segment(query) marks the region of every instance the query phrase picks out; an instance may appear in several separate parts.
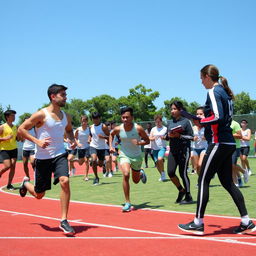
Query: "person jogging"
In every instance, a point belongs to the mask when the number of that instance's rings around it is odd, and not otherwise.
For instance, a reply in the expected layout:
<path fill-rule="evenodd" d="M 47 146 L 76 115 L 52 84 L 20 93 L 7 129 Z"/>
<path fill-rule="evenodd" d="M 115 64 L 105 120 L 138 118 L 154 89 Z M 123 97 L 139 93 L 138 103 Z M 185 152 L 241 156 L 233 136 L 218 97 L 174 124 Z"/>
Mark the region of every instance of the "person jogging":
<path fill-rule="evenodd" d="M 166 139 L 169 139 L 170 143 L 170 149 L 168 157 L 168 166 L 167 164 L 168 175 L 173 183 L 179 191 L 176 203 L 183 204 L 189 204 L 194 203 L 190 191 L 190 182 L 187 171 L 190 155 L 190 144 L 193 139 L 193 131 L 191 123 L 188 119 L 181 116 L 181 112 L 184 108 L 182 103 L 179 101 L 175 101 L 170 104 L 172 119 L 169 123 L 167 131 L 168 133 Z M 179 173 L 183 183 L 183 187 L 181 184 L 178 177 L 176 175 L 176 170 L 179 165 Z"/>
<path fill-rule="evenodd" d="M 53 185 L 60 183 L 61 191 L 60 195 L 61 213 L 61 221 L 59 227 L 68 235 L 73 235 L 75 232 L 73 228 L 68 223 L 67 219 L 70 197 L 70 189 L 69 182 L 67 154 L 65 150 L 63 141 L 65 132 L 67 138 L 70 140 L 72 149 L 76 147 L 76 143 L 73 132 L 71 121 L 71 117 L 59 108 L 66 106 L 66 94 L 67 86 L 54 84 L 48 88 L 48 96 L 50 100 L 50 105 L 47 107 L 42 109 L 35 113 L 20 126 L 18 130 L 19 134 L 24 138 L 36 143 L 35 166 L 35 185 L 31 184 L 28 177 L 24 177 L 23 181 L 19 190 L 21 197 L 25 197 L 27 191 L 37 199 L 42 199 L 44 196 L 46 191 L 51 189 L 51 182 L 52 172 L 54 175 Z M 32 136 L 28 131 L 35 126 L 36 136 Z"/>
<path fill-rule="evenodd" d="M 15 174 L 15 170 L 18 152 L 17 147 L 17 127 L 12 123 L 15 121 L 15 117 L 16 111 L 12 110 L 8 110 L 4 112 L 4 116 L 6 121 L 7 122 L 0 126 L 0 153 L 2 160 L 3 158 L 3 163 L 4 167 L 0 170 L 0 178 L 6 171 L 10 170 L 9 172 L 7 188 L 9 190 L 13 190 L 14 188 L 12 184 L 13 179 Z"/>
<path fill-rule="evenodd" d="M 121 143 L 119 159 L 120 161 L 120 167 L 123 174 L 123 189 L 125 197 L 125 204 L 121 211 L 126 212 L 130 212 L 132 207 L 130 199 L 130 187 L 129 183 L 130 173 L 132 170 L 132 179 L 135 184 L 139 183 L 140 179 L 144 183 L 146 183 L 147 179 L 145 172 L 141 169 L 142 161 L 143 161 L 141 147 L 143 145 L 149 144 L 149 139 L 145 131 L 142 127 L 133 122 L 134 117 L 133 114 L 133 109 L 130 107 L 125 107 L 121 109 L 121 116 L 122 124 L 114 128 L 114 129 L 111 133 L 109 138 L 110 152 L 115 152 L 115 148 L 113 146 L 113 141 L 115 136 L 119 136 Z"/>
<path fill-rule="evenodd" d="M 201 119 L 200 124 L 206 126 L 205 132 L 205 136 L 209 144 L 203 161 L 199 178 L 196 215 L 193 221 L 186 224 L 179 224 L 178 227 L 184 231 L 200 235 L 204 235 L 204 217 L 205 211 L 209 198 L 209 184 L 214 174 L 217 173 L 220 181 L 223 186 L 231 196 L 238 209 L 241 216 L 241 221 L 240 226 L 234 229 L 234 233 L 238 234 L 251 232 L 255 230 L 255 225 L 250 219 L 246 208 L 243 195 L 233 182 L 232 177 L 232 155 L 236 148 L 234 138 L 230 127 L 232 119 L 233 109 L 232 101 L 234 97 L 226 79 L 219 75 L 219 71 L 215 65 L 207 65 L 201 69 L 201 78 L 203 86 L 208 90 L 205 108 L 205 118 Z"/>

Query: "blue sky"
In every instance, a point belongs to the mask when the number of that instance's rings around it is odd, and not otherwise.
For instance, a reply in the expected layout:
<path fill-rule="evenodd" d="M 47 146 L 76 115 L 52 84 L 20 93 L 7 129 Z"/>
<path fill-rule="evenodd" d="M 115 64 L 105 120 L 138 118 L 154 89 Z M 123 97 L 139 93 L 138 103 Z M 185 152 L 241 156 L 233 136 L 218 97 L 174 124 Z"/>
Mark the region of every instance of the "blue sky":
<path fill-rule="evenodd" d="M 46 92 L 49 85 L 53 83 L 65 84 L 69 87 L 68 98 L 79 98 L 85 100 L 103 94 L 119 97 L 128 94 L 128 90 L 139 84 L 160 92 L 160 96 L 155 103 L 158 108 L 162 107 L 164 101 L 176 96 L 203 104 L 205 100 L 206 91 L 203 87 L 199 78 L 199 70 L 206 64 L 214 64 L 220 69 L 221 75 L 226 76 L 234 93 L 249 92 L 251 98 L 256 99 L 256 53 L 255 49 L 256 41 L 255 29 L 256 25 L 256 0 L 222 0 L 211 1 L 191 0 L 175 1 L 160 0 L 156 1 L 148 0 L 127 1 L 117 0 L 97 0 L 93 1 L 81 0 L 43 0 L 1 1 L 0 3 L 0 29 L 1 33 L 0 48 L 1 53 L 0 68 L 0 104 L 4 107 L 10 104 L 19 116 L 25 112 L 33 112 L 49 101 Z"/>

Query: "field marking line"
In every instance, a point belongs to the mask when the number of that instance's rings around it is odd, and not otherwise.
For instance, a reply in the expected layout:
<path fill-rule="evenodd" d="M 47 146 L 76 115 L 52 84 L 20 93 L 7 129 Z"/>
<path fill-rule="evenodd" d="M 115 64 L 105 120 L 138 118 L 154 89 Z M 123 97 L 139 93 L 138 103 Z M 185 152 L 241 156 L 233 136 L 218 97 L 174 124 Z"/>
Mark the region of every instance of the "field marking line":
<path fill-rule="evenodd" d="M 94 226 L 108 228 L 127 231 L 142 233 L 149 234 L 160 235 L 169 237 L 173 237 L 177 239 L 182 239 L 201 240 L 206 241 L 219 242 L 233 244 L 245 245 L 256 246 L 256 243 L 245 242 L 232 239 L 229 238 L 221 239 L 218 237 L 203 237 L 195 236 L 181 235 L 169 233 L 144 230 L 129 228 L 122 227 L 110 225 L 103 224 L 91 223 L 79 221 L 69 220 L 69 222 L 78 224 Z M 60 221 L 60 219 L 58 218 L 51 217 L 40 215 L 38 215 L 27 213 L 18 212 L 0 209 L 0 212 L 8 213 L 11 214 L 28 216 L 32 217 L 45 219 L 52 220 L 56 220 Z M 236 238 L 239 239 L 239 237 Z"/>
<path fill-rule="evenodd" d="M 100 203 L 86 202 L 84 201 L 70 200 L 71 203 L 78 204 L 92 205 L 99 206 L 107 207 L 120 208 L 121 210 L 121 206 L 119 205 L 106 204 Z M 195 213 L 178 211 L 167 210 L 157 209 L 145 208 L 141 208 L 138 210 L 148 211 L 152 211 L 168 213 L 173 213 L 191 215 L 195 215 Z M 241 218 L 242 217 L 230 216 L 219 215 L 209 214 L 204 215 L 207 217 L 212 217 L 228 219 L 236 219 L 240 220 Z M 0 192 L 11 195 L 20 197 L 20 195 L 5 191 L 2 189 L 6 186 L 2 186 L 1 188 L 0 186 Z M 44 197 L 44 198 L 40 200 L 48 200 L 55 201 L 59 201 L 59 199 L 54 198 Z M 27 197 L 34 198 L 33 196 L 29 195 L 25 196 Z M 256 220 L 255 218 L 251 218 L 251 220 Z"/>

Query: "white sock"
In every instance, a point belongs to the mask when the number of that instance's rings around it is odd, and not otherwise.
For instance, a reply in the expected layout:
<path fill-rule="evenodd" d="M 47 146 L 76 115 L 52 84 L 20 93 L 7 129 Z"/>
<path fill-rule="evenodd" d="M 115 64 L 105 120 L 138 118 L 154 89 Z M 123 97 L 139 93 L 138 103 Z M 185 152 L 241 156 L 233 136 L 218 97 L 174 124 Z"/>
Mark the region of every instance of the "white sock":
<path fill-rule="evenodd" d="M 250 220 L 248 215 L 243 216 L 241 217 L 241 221 L 244 225 L 248 225 Z"/>
<path fill-rule="evenodd" d="M 200 225 L 204 223 L 203 218 L 196 218 L 195 216 L 194 221 L 194 222 L 196 225 Z"/>

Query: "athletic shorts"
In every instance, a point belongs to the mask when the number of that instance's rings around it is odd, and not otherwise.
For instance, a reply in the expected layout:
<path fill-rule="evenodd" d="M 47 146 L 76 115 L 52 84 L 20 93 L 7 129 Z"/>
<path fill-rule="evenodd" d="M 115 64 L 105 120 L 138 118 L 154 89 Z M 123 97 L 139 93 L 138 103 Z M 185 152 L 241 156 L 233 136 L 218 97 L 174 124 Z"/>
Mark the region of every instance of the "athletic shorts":
<path fill-rule="evenodd" d="M 93 147 L 90 147 L 90 155 L 95 154 L 96 154 L 98 158 L 100 161 L 104 161 L 105 157 L 106 150 L 104 149 L 97 149 Z"/>
<path fill-rule="evenodd" d="M 158 150 L 153 150 L 153 155 L 155 163 L 156 162 L 158 161 L 158 158 L 164 158 L 166 150 L 166 148 L 164 147 Z"/>
<path fill-rule="evenodd" d="M 74 155 L 74 157 L 77 153 L 77 149 L 70 149 L 72 150 L 66 149 L 67 153 L 70 154 Z"/>
<path fill-rule="evenodd" d="M 79 159 L 83 158 L 87 157 L 85 158 L 89 158 L 90 157 L 90 153 L 89 146 L 88 148 L 82 149 L 78 149 L 78 157 Z"/>
<path fill-rule="evenodd" d="M 240 155 L 243 155 L 248 156 L 250 151 L 250 147 L 249 146 L 247 147 L 241 147 L 240 150 Z"/>
<path fill-rule="evenodd" d="M 54 179 L 53 184 L 56 185 L 59 181 L 59 177 L 64 176 L 69 177 L 68 170 L 68 166 L 67 153 L 65 153 L 61 155 L 51 159 L 36 159 L 35 162 L 35 192 L 38 193 L 42 193 L 46 191 L 51 189 L 51 182 L 52 172 L 54 175 Z"/>
<path fill-rule="evenodd" d="M 23 150 L 23 157 L 29 157 L 35 155 L 35 150 Z"/>
<path fill-rule="evenodd" d="M 13 159 L 17 158 L 15 159 L 17 159 L 18 153 L 17 147 L 16 149 L 10 150 L 1 150 L 0 152 L 2 160 Z"/>
<path fill-rule="evenodd" d="M 240 148 L 235 148 L 237 149 L 233 152 L 232 157 L 232 164 L 236 165 L 237 163 L 238 158 L 240 155 Z"/>
<path fill-rule="evenodd" d="M 203 153 L 205 154 L 206 152 L 206 148 L 196 149 L 197 148 L 192 148 L 192 152 L 191 150 L 193 156 L 200 156 L 202 152 Z"/>
<path fill-rule="evenodd" d="M 141 164 L 142 166 L 143 159 L 142 155 L 137 157 L 129 157 L 121 153 L 119 156 L 119 160 L 120 164 L 121 165 L 125 163 L 129 163 L 131 167 L 132 170 L 139 171 L 141 168 Z"/>

